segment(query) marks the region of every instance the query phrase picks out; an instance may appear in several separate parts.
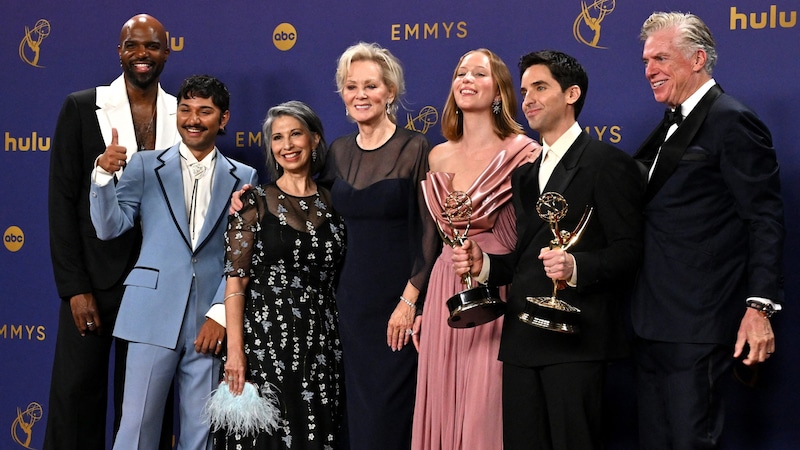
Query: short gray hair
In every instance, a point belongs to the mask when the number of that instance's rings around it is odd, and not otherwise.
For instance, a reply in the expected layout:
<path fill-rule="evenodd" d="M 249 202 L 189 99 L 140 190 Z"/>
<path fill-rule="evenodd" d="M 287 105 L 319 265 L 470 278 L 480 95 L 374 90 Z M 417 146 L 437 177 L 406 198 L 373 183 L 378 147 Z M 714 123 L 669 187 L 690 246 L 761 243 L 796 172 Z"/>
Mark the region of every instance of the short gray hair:
<path fill-rule="evenodd" d="M 262 136 L 264 143 L 267 170 L 272 180 L 277 180 L 283 173 L 283 168 L 278 165 L 271 148 L 272 125 L 275 119 L 284 116 L 289 116 L 298 120 L 311 135 L 318 134 L 319 142 L 316 148 L 316 158 L 312 160 L 309 176 L 314 176 L 320 173 L 324 166 L 327 153 L 327 145 L 324 136 L 324 132 L 321 120 L 315 112 L 306 104 L 300 101 L 289 101 L 270 108 L 267 114 L 262 127 Z"/>
<path fill-rule="evenodd" d="M 661 30 L 672 28 L 677 28 L 679 33 L 679 41 L 677 45 L 687 57 L 697 50 L 705 51 L 707 58 L 704 69 L 708 74 L 712 74 L 717 61 L 716 43 L 707 25 L 698 17 L 692 13 L 672 12 L 655 12 L 643 23 L 640 34 L 640 38 L 643 42 L 654 33 Z"/>

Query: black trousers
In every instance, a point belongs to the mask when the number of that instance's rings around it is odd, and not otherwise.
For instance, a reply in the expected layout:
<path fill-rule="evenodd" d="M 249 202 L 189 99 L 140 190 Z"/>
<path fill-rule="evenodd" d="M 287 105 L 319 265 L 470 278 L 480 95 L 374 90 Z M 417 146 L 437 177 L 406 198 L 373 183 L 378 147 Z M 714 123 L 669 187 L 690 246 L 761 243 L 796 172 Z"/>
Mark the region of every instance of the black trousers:
<path fill-rule="evenodd" d="M 108 377 L 112 345 L 114 349 L 113 356 L 114 434 L 118 428 L 121 417 L 127 343 L 111 337 L 124 288 L 121 283 L 109 290 L 96 290 L 93 294 L 97 303 L 104 334 L 91 333 L 81 336 L 75 326 L 69 301 L 62 301 L 60 306 L 47 415 L 47 422 L 43 446 L 44 450 L 106 450 L 106 424 L 109 383 Z M 159 449 L 167 450 L 172 448 L 173 419 L 173 400 L 170 394 L 166 410 Z"/>
<path fill-rule="evenodd" d="M 733 362 L 733 347 L 728 345 L 670 343 L 637 339 L 636 348 L 637 378 L 637 393 L 640 448 L 649 450 L 670 449 L 688 449 L 694 450 L 719 448 L 724 420 L 723 393 L 729 382 L 725 375 L 731 369 Z"/>
<path fill-rule="evenodd" d="M 603 393 L 606 369 L 606 362 L 577 362 L 530 368 L 520 367 L 505 363 L 503 369 L 503 438 L 505 450 L 526 450 L 541 449 L 572 450 L 576 449 L 587 450 L 604 448 L 604 432 Z"/>

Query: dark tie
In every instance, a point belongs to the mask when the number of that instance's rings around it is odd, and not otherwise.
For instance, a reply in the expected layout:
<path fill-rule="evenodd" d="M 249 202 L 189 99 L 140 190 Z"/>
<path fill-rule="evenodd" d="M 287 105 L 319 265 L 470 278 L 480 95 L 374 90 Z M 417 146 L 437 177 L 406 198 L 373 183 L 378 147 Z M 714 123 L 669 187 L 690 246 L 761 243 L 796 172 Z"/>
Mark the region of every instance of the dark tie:
<path fill-rule="evenodd" d="M 673 111 L 666 109 L 664 114 L 664 118 L 661 123 L 661 130 L 658 138 L 656 141 L 658 144 L 659 149 L 666 139 L 667 132 L 673 124 L 680 126 L 683 120 L 683 117 L 681 113 L 681 105 L 677 105 Z"/>
<path fill-rule="evenodd" d="M 665 141 L 667 133 L 672 124 L 680 125 L 682 123 L 683 117 L 681 113 L 681 105 L 677 105 L 674 111 L 667 109 L 665 110 L 664 117 L 659 126 L 659 134 L 652 139 L 653 145 L 646 153 L 639 158 L 645 165 L 649 169 L 652 165 L 661 147 Z"/>
<path fill-rule="evenodd" d="M 667 109 L 665 112 L 664 120 L 666 123 L 667 130 L 673 123 L 679 126 L 682 123 L 683 117 L 681 113 L 681 106 L 680 104 L 675 107 L 674 111 Z"/>

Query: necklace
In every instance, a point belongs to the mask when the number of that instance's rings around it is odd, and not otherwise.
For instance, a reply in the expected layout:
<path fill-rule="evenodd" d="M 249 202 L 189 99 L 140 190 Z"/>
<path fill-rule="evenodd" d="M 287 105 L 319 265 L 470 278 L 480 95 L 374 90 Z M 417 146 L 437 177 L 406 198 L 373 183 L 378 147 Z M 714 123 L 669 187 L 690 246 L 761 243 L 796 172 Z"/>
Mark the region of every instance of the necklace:
<path fill-rule="evenodd" d="M 155 135 L 152 133 L 157 109 L 155 100 L 153 103 L 151 116 L 145 127 L 143 123 L 139 123 L 134 119 L 133 121 L 136 141 L 138 150 L 145 150 L 152 137 L 153 147 L 155 146 Z"/>

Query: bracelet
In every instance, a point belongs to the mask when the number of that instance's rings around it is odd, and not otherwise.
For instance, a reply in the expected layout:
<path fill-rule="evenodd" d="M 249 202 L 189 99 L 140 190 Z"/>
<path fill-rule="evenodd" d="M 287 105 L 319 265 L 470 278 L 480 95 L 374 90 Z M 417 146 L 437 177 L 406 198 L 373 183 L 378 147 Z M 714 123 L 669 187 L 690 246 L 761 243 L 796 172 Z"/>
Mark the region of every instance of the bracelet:
<path fill-rule="evenodd" d="M 776 306 L 770 303 L 765 303 L 755 300 L 747 300 L 746 305 L 750 308 L 758 310 L 764 317 L 768 319 L 772 317 L 777 311 L 781 309 L 779 304 L 776 308 Z"/>
<path fill-rule="evenodd" d="M 223 302 L 228 299 L 235 296 L 245 296 L 245 293 L 243 292 L 235 292 L 230 294 L 229 294 L 224 297 Z"/>
<path fill-rule="evenodd" d="M 403 296 L 401 294 L 400 298 L 404 303 L 413 309 L 416 309 L 416 304 L 410 301 Z"/>

